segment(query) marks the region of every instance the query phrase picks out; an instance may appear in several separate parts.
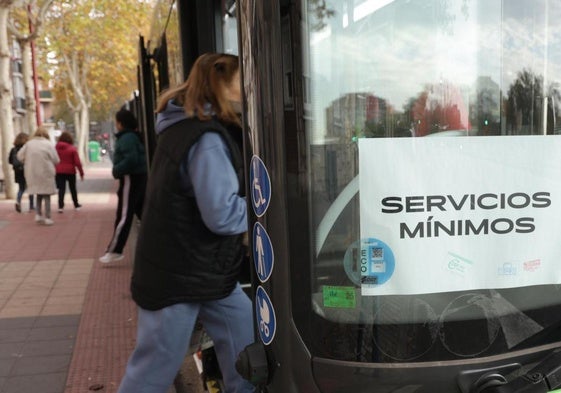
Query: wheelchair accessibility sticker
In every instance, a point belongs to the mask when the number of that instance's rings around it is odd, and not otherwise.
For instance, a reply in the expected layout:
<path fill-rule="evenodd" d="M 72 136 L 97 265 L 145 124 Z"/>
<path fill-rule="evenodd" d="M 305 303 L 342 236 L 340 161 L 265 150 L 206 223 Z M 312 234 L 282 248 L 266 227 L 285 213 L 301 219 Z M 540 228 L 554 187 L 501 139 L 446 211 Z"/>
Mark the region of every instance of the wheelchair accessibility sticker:
<path fill-rule="evenodd" d="M 256 272 L 258 277 L 261 282 L 265 282 L 270 278 L 274 264 L 274 255 L 271 241 L 264 227 L 258 222 L 256 222 L 253 228 L 253 258 Z"/>
<path fill-rule="evenodd" d="M 255 303 L 259 335 L 262 341 L 265 345 L 269 345 L 272 341 L 275 335 L 276 329 L 276 319 L 274 310 L 271 301 L 263 288 L 259 286 L 256 292 Z"/>
<path fill-rule="evenodd" d="M 271 194 L 271 186 L 269 174 L 262 160 L 258 157 L 254 155 L 251 160 L 250 170 L 251 192 L 251 198 L 253 207 L 255 214 L 259 217 L 263 216 L 269 206 Z"/>

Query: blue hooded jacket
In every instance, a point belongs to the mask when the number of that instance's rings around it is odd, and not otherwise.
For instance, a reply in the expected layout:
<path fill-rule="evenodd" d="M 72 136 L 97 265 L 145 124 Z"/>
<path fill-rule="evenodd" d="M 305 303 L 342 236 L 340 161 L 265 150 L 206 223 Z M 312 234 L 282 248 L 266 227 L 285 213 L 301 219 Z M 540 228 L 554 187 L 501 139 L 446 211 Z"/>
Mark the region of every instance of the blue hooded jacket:
<path fill-rule="evenodd" d="M 204 223 L 212 232 L 221 235 L 237 235 L 247 231 L 247 207 L 245 198 L 239 196 L 239 188 L 238 179 L 231 162 L 231 156 L 228 148 L 220 135 L 215 132 L 206 132 L 201 137 L 190 149 L 182 161 L 180 170 L 181 182 L 186 193 L 195 197 L 200 212 Z M 177 105 L 170 101 L 163 112 L 158 114 L 156 124 L 156 131 L 159 135 L 172 125 L 187 118 L 182 106 Z"/>

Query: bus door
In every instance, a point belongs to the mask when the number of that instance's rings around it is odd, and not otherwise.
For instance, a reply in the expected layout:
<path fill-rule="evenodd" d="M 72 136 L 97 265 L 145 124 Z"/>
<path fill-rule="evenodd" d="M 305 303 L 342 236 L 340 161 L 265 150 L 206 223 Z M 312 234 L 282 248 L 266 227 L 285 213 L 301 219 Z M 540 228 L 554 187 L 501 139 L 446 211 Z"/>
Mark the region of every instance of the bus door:
<path fill-rule="evenodd" d="M 561 2 L 552 0 L 277 0 L 273 1 L 241 0 L 238 4 L 240 48 L 243 69 L 244 109 L 250 213 L 250 245 L 253 264 L 256 343 L 240 355 L 239 371 L 267 392 L 379 393 L 547 392 L 557 387 L 561 339 L 561 140 L 560 133 L 561 69 Z"/>

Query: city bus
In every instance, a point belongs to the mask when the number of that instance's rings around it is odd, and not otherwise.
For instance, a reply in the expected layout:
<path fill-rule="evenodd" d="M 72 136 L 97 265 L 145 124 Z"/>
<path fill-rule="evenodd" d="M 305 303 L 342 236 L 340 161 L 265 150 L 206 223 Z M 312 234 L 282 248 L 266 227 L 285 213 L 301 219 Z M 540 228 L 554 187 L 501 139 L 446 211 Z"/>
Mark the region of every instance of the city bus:
<path fill-rule="evenodd" d="M 238 371 L 265 393 L 491 393 L 556 391 L 561 384 L 561 241 L 561 127 L 561 2 L 550 0 L 215 0 L 211 1 L 176 1 L 160 19 L 169 28 L 150 42 L 155 47 L 148 50 L 153 84 L 159 86 L 169 75 L 181 81 L 196 55 L 210 50 L 239 54 L 243 76 L 243 106 L 251 270 L 251 295 L 254 306 L 256 342 L 239 355 Z M 173 35 L 170 19 L 177 22 Z"/>

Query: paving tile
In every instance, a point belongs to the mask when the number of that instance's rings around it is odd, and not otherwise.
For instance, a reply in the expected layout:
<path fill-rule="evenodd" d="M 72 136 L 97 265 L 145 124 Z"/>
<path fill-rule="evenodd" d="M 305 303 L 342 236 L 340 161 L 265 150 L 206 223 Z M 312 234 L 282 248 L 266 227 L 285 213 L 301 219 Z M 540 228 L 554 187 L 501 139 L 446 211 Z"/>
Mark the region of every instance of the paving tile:
<path fill-rule="evenodd" d="M 66 263 L 66 266 L 71 266 L 75 265 L 76 266 L 80 265 L 89 266 L 91 267 L 94 260 L 95 259 L 89 258 L 84 258 L 68 259 Z M 92 238 L 97 238 L 97 234 L 98 230 L 97 230 L 92 233 Z"/>
<path fill-rule="evenodd" d="M 10 277 L 2 275 L 2 277 L 0 277 L 0 285 L 5 286 L 10 286 L 15 284 L 16 286 L 20 284 L 26 278 L 18 277 Z"/>
<path fill-rule="evenodd" d="M 35 267 L 38 268 L 45 268 L 58 269 L 63 266 L 67 262 L 63 259 L 58 259 L 60 260 L 39 260 L 36 265 Z"/>
<path fill-rule="evenodd" d="M 91 271 L 91 267 L 89 266 L 84 266 L 80 265 L 80 266 L 65 267 L 62 271 L 60 275 L 65 277 L 69 275 L 87 275 L 89 278 L 89 275 Z"/>
<path fill-rule="evenodd" d="M 30 318 L 10 318 L 0 319 L 0 329 L 17 329 L 28 328 L 32 327 L 35 323 L 36 318 L 34 316 Z"/>
<path fill-rule="evenodd" d="M 45 393 L 60 393 L 64 391 L 66 379 L 66 372 L 62 373 L 44 374 L 36 375 L 20 376 L 10 377 L 6 379 L 2 392 L 3 393 L 32 393 L 36 392 Z"/>
<path fill-rule="evenodd" d="M 41 374 L 62 373 L 66 373 L 71 360 L 71 355 L 55 355 L 53 356 L 47 356 L 25 357 L 20 358 L 15 361 L 11 370 L 11 375 L 32 375 Z"/>
<path fill-rule="evenodd" d="M 43 327 L 66 326 L 78 326 L 80 322 L 81 316 L 79 313 L 74 315 L 47 316 L 39 317 L 37 318 L 34 324 L 34 327 Z"/>
<path fill-rule="evenodd" d="M 84 297 L 86 293 L 87 287 L 80 287 L 66 288 L 62 287 L 62 288 L 55 287 L 49 294 L 50 297 L 66 297 L 79 296 Z"/>
<path fill-rule="evenodd" d="M 82 304 L 72 304 L 62 305 L 56 304 L 58 305 L 47 305 L 42 308 L 40 315 L 43 316 L 54 316 L 61 315 L 78 314 L 82 312 Z"/>
<path fill-rule="evenodd" d="M 7 299 L 11 297 L 13 295 L 14 291 L 12 290 L 2 290 L 4 291 L 0 291 L 0 299 Z"/>
<path fill-rule="evenodd" d="M 37 298 L 41 298 L 45 299 L 51 292 L 51 288 L 31 289 L 19 288 L 12 293 L 11 299 L 20 299 Z"/>
<path fill-rule="evenodd" d="M 22 355 L 26 357 L 33 356 L 58 355 L 71 354 L 74 346 L 74 339 L 66 339 L 62 340 L 38 341 L 32 341 L 25 343 L 21 351 Z"/>
<path fill-rule="evenodd" d="M 29 275 L 34 275 L 38 273 L 49 274 L 56 274 L 60 272 L 63 268 L 64 264 L 47 264 L 40 261 L 39 261 L 29 273 Z"/>
<path fill-rule="evenodd" d="M 46 306 L 57 305 L 82 305 L 84 301 L 84 296 L 82 295 L 78 295 L 74 296 L 58 296 L 60 297 L 53 296 L 49 296 L 45 303 Z"/>
<path fill-rule="evenodd" d="M 66 268 L 61 270 L 60 275 L 60 277 L 68 278 L 72 278 L 82 280 L 86 277 L 90 277 L 89 276 L 91 269 L 88 270 L 87 267 L 77 266 L 76 267 L 72 267 Z"/>
<path fill-rule="evenodd" d="M 13 298 L 13 297 L 5 303 L 4 307 L 8 307 L 9 308 L 13 307 L 30 306 L 40 306 L 44 304 L 45 302 L 45 297 L 41 297 L 36 296 L 36 297 L 17 298 Z"/>
<path fill-rule="evenodd" d="M 16 357 L 21 355 L 21 352 L 25 343 L 21 342 L 17 342 L 13 343 L 0 343 L 0 359 L 3 358 L 9 358 Z"/>
<path fill-rule="evenodd" d="M 24 282 L 26 283 L 33 282 L 55 282 L 59 275 L 59 271 L 33 271 L 29 273 L 29 275 L 25 278 Z"/>
<path fill-rule="evenodd" d="M 22 284 L 33 284 L 46 285 L 53 286 L 57 279 L 57 275 L 48 276 L 42 275 L 39 276 L 28 276 L 23 280 Z"/>
<path fill-rule="evenodd" d="M 9 376 L 11 372 L 14 365 L 18 359 L 17 357 L 11 357 L 9 358 L 0 358 L 0 377 L 5 377 Z"/>
<path fill-rule="evenodd" d="M 31 329 L 27 338 L 27 341 L 39 341 L 54 340 L 58 340 L 75 339 L 77 331 L 77 326 L 56 326 L 54 327 L 35 327 Z"/>
<path fill-rule="evenodd" d="M 31 269 L 32 268 L 25 268 L 27 269 L 15 270 L 11 270 L 5 269 L 0 271 L 0 276 L 3 278 L 21 278 L 26 277 L 29 273 Z"/>
<path fill-rule="evenodd" d="M 43 307 L 42 305 L 35 305 L 33 306 L 23 306 L 5 307 L 0 310 L 0 318 L 26 317 L 30 317 L 34 316 L 39 315 Z"/>
<path fill-rule="evenodd" d="M 15 272 L 22 271 L 26 272 L 33 268 L 37 263 L 36 261 L 18 261 L 17 263 L 11 262 L 6 262 L 3 264 L 3 268 L 1 270 L 2 274 L 9 272 Z"/>
<path fill-rule="evenodd" d="M 89 275 L 82 275 L 79 277 L 75 277 L 67 276 L 65 277 L 61 275 L 58 279 L 55 286 L 57 288 L 65 287 L 68 288 L 77 288 L 86 287 L 89 281 L 89 277 L 85 278 Z"/>
<path fill-rule="evenodd" d="M 21 285 L 21 281 L 19 282 L 9 282 L 3 281 L 5 282 L 0 282 L 0 291 L 12 291 L 16 289 Z"/>
<path fill-rule="evenodd" d="M 18 292 L 19 290 L 26 291 L 37 291 L 41 290 L 46 291 L 44 290 L 50 291 L 52 288 L 52 284 L 42 283 L 23 283 L 17 288 Z"/>
<path fill-rule="evenodd" d="M 27 338 L 32 328 L 21 328 L 19 329 L 0 329 L 0 343 L 20 342 L 24 342 Z"/>

